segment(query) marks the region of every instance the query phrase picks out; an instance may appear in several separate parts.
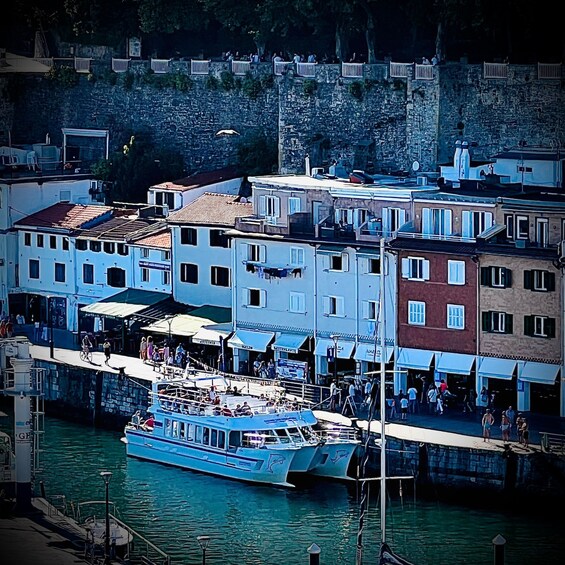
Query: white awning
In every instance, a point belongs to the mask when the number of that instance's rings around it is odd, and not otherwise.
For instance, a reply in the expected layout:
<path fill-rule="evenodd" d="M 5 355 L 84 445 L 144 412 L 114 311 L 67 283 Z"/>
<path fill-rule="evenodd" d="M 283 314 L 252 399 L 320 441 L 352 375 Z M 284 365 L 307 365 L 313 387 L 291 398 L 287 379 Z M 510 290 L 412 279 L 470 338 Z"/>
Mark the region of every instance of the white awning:
<path fill-rule="evenodd" d="M 177 315 L 154 322 L 145 326 L 141 327 L 142 330 L 153 333 L 190 337 L 195 335 L 203 326 L 211 324 L 212 320 L 198 317 L 187 314 L 177 314 Z"/>
<path fill-rule="evenodd" d="M 502 359 L 486 357 L 482 357 L 480 360 L 477 376 L 485 378 L 495 378 L 505 380 L 512 380 L 517 361 L 509 359 Z"/>
<path fill-rule="evenodd" d="M 559 365 L 534 362 L 526 362 L 519 378 L 523 381 L 533 383 L 552 385 L 554 384 L 558 375 L 560 369 Z"/>
<path fill-rule="evenodd" d="M 231 323 L 219 324 L 202 326 L 192 338 L 192 342 L 204 345 L 221 346 L 221 339 L 227 339 L 231 332 Z"/>
<path fill-rule="evenodd" d="M 274 336 L 274 332 L 268 332 L 238 329 L 228 341 L 228 346 L 234 349 L 242 349 L 262 352 L 266 352 L 268 346 Z"/>
<path fill-rule="evenodd" d="M 428 371 L 430 368 L 435 353 L 434 351 L 408 348 L 400 348 L 397 366 L 408 369 L 416 369 Z"/>
<path fill-rule="evenodd" d="M 355 360 L 381 363 L 381 347 L 375 344 L 359 343 L 357 346 L 354 357 Z M 386 363 L 390 362 L 394 349 L 393 347 L 385 347 L 385 356 L 384 360 Z"/>
<path fill-rule="evenodd" d="M 285 333 L 281 333 L 277 335 L 274 343 L 271 345 L 272 349 L 277 350 L 283 352 L 293 353 L 297 353 L 304 343 L 309 336 L 305 335 Z"/>
<path fill-rule="evenodd" d="M 443 352 L 436 365 L 436 370 L 439 372 L 463 375 L 469 375 L 476 357 L 471 355 Z"/>
<path fill-rule="evenodd" d="M 343 339 L 339 339 L 337 343 L 337 358 L 347 359 L 351 358 L 352 353 L 355 346 L 355 342 Z M 328 349 L 334 349 L 334 341 L 331 339 L 316 339 L 315 355 L 327 357 L 328 355 Z"/>

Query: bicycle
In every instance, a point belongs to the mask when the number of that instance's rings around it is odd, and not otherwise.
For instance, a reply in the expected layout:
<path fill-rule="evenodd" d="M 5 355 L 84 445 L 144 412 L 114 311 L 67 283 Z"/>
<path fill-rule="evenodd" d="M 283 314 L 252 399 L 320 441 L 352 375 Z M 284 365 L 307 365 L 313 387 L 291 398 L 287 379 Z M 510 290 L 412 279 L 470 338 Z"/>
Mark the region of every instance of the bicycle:
<path fill-rule="evenodd" d="M 88 347 L 83 347 L 79 354 L 80 359 L 83 361 L 89 362 L 89 364 L 92 360 L 92 353 Z"/>

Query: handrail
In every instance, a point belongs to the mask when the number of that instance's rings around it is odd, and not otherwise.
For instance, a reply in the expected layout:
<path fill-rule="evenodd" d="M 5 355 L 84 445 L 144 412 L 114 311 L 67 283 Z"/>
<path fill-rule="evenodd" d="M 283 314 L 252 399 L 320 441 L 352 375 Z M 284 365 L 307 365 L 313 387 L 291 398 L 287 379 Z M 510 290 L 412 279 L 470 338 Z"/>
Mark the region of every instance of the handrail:
<path fill-rule="evenodd" d="M 539 432 L 540 438 L 541 447 L 544 452 L 558 453 L 565 456 L 565 434 L 560 434 L 548 432 Z"/>

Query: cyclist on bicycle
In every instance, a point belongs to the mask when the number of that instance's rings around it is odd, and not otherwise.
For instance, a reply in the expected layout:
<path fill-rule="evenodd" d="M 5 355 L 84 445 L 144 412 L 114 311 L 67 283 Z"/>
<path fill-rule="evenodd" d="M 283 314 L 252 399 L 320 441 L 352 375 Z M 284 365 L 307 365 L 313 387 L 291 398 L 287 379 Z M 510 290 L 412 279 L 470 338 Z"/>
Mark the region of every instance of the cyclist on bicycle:
<path fill-rule="evenodd" d="M 92 348 L 92 344 L 89 338 L 88 334 L 85 334 L 82 341 L 82 346 L 83 352 L 87 354 L 89 353 L 91 348 Z"/>

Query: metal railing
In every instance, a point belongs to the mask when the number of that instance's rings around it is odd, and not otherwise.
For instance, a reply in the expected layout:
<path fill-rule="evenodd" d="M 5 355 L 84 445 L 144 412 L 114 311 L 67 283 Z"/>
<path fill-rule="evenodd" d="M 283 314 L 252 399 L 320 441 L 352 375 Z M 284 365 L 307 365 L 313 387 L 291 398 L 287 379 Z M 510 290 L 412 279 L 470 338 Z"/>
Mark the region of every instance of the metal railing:
<path fill-rule="evenodd" d="M 349 78 L 362 78 L 363 76 L 364 67 L 363 63 L 342 63 L 341 69 L 341 73 L 342 77 Z"/>
<path fill-rule="evenodd" d="M 282 76 L 286 70 L 291 67 L 294 63 L 287 61 L 275 61 L 273 67 L 273 71 L 276 76 Z"/>
<path fill-rule="evenodd" d="M 243 61 L 231 60 L 231 70 L 234 75 L 243 76 L 251 69 L 250 65 L 251 65 L 250 61 Z"/>
<path fill-rule="evenodd" d="M 552 64 L 538 63 L 537 68 L 537 73 L 538 79 L 561 79 L 562 75 L 562 63 Z"/>
<path fill-rule="evenodd" d="M 157 74 L 164 74 L 169 72 L 170 68 L 170 59 L 151 59 L 150 65 L 151 70 Z"/>
<path fill-rule="evenodd" d="M 413 64 L 411 63 L 398 63 L 390 62 L 389 74 L 391 78 L 409 78 L 411 75 Z"/>
<path fill-rule="evenodd" d="M 196 75 L 208 75 L 210 68 L 210 60 L 191 60 L 191 74 Z"/>
<path fill-rule="evenodd" d="M 561 434 L 552 433 L 546 432 L 539 432 L 540 438 L 541 447 L 543 451 L 549 453 L 554 453 L 565 457 L 565 435 Z"/>
<path fill-rule="evenodd" d="M 89 58 L 83 58 L 75 57 L 74 62 L 75 71 L 79 73 L 90 73 L 90 65 L 91 59 Z"/>
<path fill-rule="evenodd" d="M 485 62 L 483 66 L 483 74 L 485 79 L 508 79 L 508 63 L 487 63 Z"/>
<path fill-rule="evenodd" d="M 421 64 L 415 64 L 415 80 L 433 80 L 434 76 L 434 66 Z"/>
<path fill-rule="evenodd" d="M 118 73 L 126 72 L 128 70 L 129 66 L 130 59 L 120 59 L 112 58 L 112 71 Z"/>
<path fill-rule="evenodd" d="M 316 67 L 317 63 L 305 63 L 299 62 L 301 63 L 296 63 L 297 74 L 302 77 L 314 78 L 316 75 Z"/>

